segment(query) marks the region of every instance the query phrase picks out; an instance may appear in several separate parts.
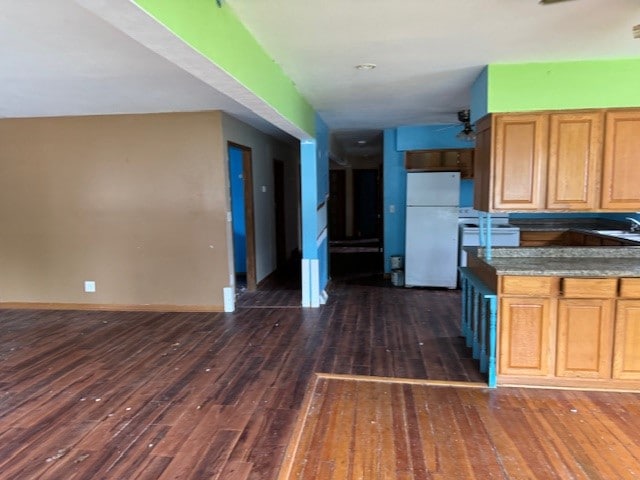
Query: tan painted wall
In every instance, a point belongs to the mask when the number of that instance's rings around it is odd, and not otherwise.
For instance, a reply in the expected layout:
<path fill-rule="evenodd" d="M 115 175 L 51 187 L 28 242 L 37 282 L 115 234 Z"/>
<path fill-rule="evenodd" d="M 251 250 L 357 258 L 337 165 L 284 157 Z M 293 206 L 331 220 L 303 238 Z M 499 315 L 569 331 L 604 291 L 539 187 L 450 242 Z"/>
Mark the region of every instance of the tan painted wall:
<path fill-rule="evenodd" d="M 132 115 L 0 120 L 0 301 L 135 305 L 222 306 L 222 289 L 229 281 L 226 212 L 226 176 L 220 112 Z M 96 280 L 97 293 L 83 293 L 84 280 Z"/>

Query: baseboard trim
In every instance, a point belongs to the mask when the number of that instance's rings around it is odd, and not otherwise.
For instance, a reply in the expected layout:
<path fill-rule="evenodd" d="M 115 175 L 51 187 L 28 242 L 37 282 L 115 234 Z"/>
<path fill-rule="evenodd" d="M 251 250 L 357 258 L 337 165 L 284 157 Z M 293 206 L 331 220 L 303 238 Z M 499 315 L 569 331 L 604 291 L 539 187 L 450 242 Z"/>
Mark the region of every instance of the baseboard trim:
<path fill-rule="evenodd" d="M 98 304 L 76 303 L 53 303 L 31 302 L 0 302 L 0 309 L 22 309 L 45 310 L 75 310 L 108 311 L 132 311 L 165 312 L 223 312 L 225 308 L 221 305 L 176 305 L 154 304 Z"/>

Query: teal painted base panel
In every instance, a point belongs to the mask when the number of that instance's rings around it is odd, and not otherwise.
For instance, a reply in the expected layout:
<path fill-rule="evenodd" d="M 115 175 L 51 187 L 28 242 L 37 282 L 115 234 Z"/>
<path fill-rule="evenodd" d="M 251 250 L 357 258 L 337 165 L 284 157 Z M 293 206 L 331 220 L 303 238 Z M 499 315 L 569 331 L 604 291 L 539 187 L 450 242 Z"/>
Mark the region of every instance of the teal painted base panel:
<path fill-rule="evenodd" d="M 497 329 L 497 294 L 486 285 L 466 267 L 460 267 L 462 294 L 461 332 L 466 342 L 466 346 L 472 349 L 473 358 L 479 361 L 479 366 L 481 373 L 487 373 L 487 383 L 490 388 L 495 388 L 497 384 L 496 359 Z"/>

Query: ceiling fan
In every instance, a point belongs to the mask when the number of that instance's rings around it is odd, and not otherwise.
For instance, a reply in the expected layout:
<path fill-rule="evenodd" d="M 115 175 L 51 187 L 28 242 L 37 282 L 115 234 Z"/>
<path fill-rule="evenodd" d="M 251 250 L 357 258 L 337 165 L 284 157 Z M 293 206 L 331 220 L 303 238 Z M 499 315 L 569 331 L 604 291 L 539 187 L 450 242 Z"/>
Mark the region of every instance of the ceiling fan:
<path fill-rule="evenodd" d="M 562 2 L 569 1 L 570 0 L 539 0 L 538 3 L 542 5 L 548 5 Z M 632 34 L 634 38 L 639 39 L 640 39 L 640 24 L 632 27 Z"/>
<path fill-rule="evenodd" d="M 459 121 L 463 124 L 463 130 L 455 136 L 460 140 L 467 141 L 471 141 L 475 140 L 475 133 L 472 125 L 470 119 L 470 109 L 466 109 L 457 112 L 457 116 Z"/>

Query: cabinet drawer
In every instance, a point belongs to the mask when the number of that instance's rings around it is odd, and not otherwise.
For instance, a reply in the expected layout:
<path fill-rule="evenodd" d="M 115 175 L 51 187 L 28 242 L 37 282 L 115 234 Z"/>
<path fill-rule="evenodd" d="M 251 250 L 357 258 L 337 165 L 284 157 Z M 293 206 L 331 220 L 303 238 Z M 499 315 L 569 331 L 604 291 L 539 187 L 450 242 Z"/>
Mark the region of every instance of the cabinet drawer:
<path fill-rule="evenodd" d="M 527 276 L 502 276 L 500 284 L 500 293 L 508 295 L 516 295 L 537 296 L 554 295 L 557 291 L 558 278 L 552 277 Z"/>
<path fill-rule="evenodd" d="M 640 278 L 620 278 L 620 286 L 619 293 L 620 297 L 631 298 L 636 298 L 640 299 Z"/>
<path fill-rule="evenodd" d="M 563 278 L 561 284 L 561 295 L 570 298 L 612 298 L 616 296 L 617 290 L 617 278 Z"/>

